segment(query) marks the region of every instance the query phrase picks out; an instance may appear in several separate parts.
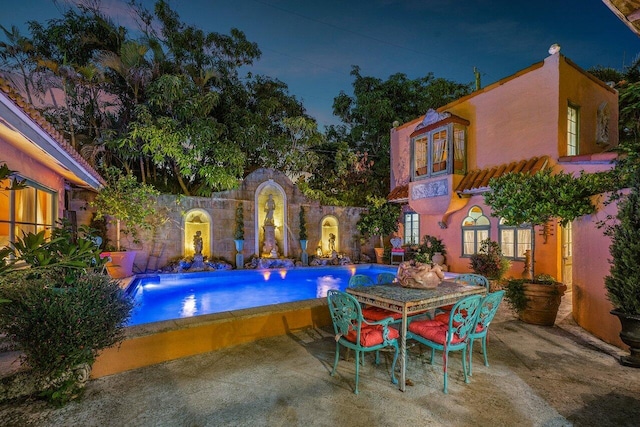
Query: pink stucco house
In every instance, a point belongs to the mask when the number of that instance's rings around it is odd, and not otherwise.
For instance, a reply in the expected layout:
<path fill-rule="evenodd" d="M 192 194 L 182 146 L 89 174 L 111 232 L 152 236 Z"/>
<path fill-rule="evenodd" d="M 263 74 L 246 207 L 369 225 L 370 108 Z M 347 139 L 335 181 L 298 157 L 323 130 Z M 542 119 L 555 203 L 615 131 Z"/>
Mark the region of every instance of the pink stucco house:
<path fill-rule="evenodd" d="M 402 236 L 406 244 L 417 243 L 425 234 L 442 238 L 447 250 L 446 262 L 452 272 L 470 272 L 469 256 L 477 251 L 480 241 L 488 237 L 500 244 L 504 254 L 513 260 L 509 276 L 520 277 L 524 268 L 524 253 L 536 239 L 536 273 L 548 273 L 572 288 L 573 316 L 580 325 L 603 340 L 621 346 L 618 319 L 608 313 L 612 307 L 605 297 L 603 277 L 608 273 L 608 240 L 594 224 L 606 214 L 601 210 L 593 216 L 581 218 L 564 229 L 554 222 L 542 230 L 504 225 L 484 203 L 482 195 L 488 188 L 489 178 L 511 171 L 528 171 L 532 173 L 544 168 L 574 172 L 593 172 L 610 168 L 614 154 L 608 151 L 618 143 L 618 92 L 587 73 L 557 51 L 538 63 L 412 121 L 391 129 L 391 190 L 389 200 L 403 205 Z"/>
<path fill-rule="evenodd" d="M 97 191 L 104 183 L 103 179 L 65 140 L 62 135 L 13 89 L 6 80 L 0 78 L 0 164 L 5 163 L 8 168 L 17 172 L 16 177 L 25 181 L 27 188 L 16 191 L 4 191 L 5 184 L 0 186 L 0 248 L 21 236 L 23 232 L 37 232 L 50 229 L 58 219 L 73 214 L 68 208 L 68 193 L 71 188 L 77 187 Z"/>

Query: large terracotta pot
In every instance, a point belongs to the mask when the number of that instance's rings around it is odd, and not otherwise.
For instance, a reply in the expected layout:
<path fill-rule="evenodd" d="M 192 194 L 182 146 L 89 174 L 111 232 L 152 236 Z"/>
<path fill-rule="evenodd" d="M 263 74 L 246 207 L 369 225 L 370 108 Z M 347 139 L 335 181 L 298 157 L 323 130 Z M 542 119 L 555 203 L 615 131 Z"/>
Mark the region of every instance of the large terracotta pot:
<path fill-rule="evenodd" d="M 621 340 L 630 347 L 630 355 L 621 357 L 620 359 L 620 363 L 625 366 L 636 367 L 636 368 L 640 367 L 640 315 L 627 314 L 613 309 L 610 314 L 616 315 L 620 320 L 622 328 L 620 335 Z"/>
<path fill-rule="evenodd" d="M 384 248 L 374 248 L 375 253 L 376 257 L 376 262 L 380 264 L 383 264 L 384 262 Z"/>
<path fill-rule="evenodd" d="M 101 258 L 109 257 L 110 261 L 106 265 L 107 271 L 112 278 L 117 279 L 133 276 L 133 266 L 136 254 L 136 251 L 114 251 L 112 252 L 104 252 L 100 254 Z"/>
<path fill-rule="evenodd" d="M 552 285 L 544 284 L 524 283 L 524 293 L 528 301 L 526 308 L 519 313 L 519 318 L 526 323 L 545 326 L 552 326 L 554 325 L 561 299 L 567 288 L 566 284 L 559 283 Z"/>

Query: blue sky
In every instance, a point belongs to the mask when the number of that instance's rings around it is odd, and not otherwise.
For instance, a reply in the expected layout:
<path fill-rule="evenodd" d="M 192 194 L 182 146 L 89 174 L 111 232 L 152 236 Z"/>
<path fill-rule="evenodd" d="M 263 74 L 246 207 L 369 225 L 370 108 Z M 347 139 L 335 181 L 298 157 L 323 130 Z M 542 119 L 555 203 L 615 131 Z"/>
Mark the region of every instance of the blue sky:
<path fill-rule="evenodd" d="M 599 0 L 514 1 L 498 0 L 404 0 L 325 0 L 321 1 L 297 0 L 174 0 L 168 2 L 185 22 L 203 29 L 227 34 L 232 26 L 241 30 L 262 49 L 262 57 L 250 70 L 255 74 L 269 75 L 288 84 L 290 92 L 303 102 L 309 114 L 317 119 L 321 127 L 338 122 L 332 115 L 332 102 L 341 90 L 350 94 L 353 80 L 350 74 L 352 65 L 358 65 L 363 75 L 385 79 L 396 72 L 404 73 L 413 79 L 429 73 L 463 83 L 472 82 L 474 66 L 480 69 L 483 87 L 545 58 L 550 44 L 559 43 L 563 54 L 585 69 L 598 65 L 621 68 L 640 53 L 640 39 L 632 32 Z M 43 21 L 60 17 L 59 9 L 67 6 L 69 0 L 2 0 L 3 8 L 0 24 L 6 27 L 13 25 L 23 26 L 27 20 Z M 117 23 L 128 27 L 133 20 L 121 0 L 101 0 L 103 5 Z M 152 9 L 153 1 L 145 0 L 141 2 Z"/>

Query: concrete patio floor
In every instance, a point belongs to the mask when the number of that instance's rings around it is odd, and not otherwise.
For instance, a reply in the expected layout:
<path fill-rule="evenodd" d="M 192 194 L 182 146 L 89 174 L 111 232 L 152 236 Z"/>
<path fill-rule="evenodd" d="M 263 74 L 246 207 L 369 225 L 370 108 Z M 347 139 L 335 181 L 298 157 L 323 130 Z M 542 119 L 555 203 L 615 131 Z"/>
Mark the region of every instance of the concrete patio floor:
<path fill-rule="evenodd" d="M 571 293 L 565 295 L 556 327 L 542 327 L 524 324 L 503 304 L 491 328 L 489 347 L 489 368 L 483 365 L 479 345 L 475 346 L 473 375 L 469 384 L 463 382 L 459 355 L 453 355 L 449 365 L 449 395 L 442 394 L 442 357 L 438 353 L 432 366 L 418 345 L 410 349 L 407 377 L 413 384 L 403 393 L 389 381 L 390 355 L 386 353 L 377 367 L 370 355 L 361 371 L 359 396 L 354 394 L 354 361 L 341 360 L 335 377 L 330 376 L 335 345 L 330 329 L 309 329 L 282 336 L 89 381 L 82 400 L 57 409 L 37 399 L 0 405 L 0 424 L 6 426 L 356 426 L 637 426 L 640 419 L 640 370 L 621 366 L 616 359 L 621 351 L 594 338 L 575 325 L 569 313 Z"/>

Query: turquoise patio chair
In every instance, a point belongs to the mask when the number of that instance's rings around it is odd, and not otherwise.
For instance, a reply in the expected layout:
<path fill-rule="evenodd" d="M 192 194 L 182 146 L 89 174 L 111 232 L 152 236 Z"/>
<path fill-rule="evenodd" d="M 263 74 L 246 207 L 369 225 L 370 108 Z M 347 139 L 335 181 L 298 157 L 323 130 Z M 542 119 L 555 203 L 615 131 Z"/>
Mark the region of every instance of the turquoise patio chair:
<path fill-rule="evenodd" d="M 462 274 L 454 277 L 453 281 L 457 283 L 461 283 L 467 285 L 481 286 L 485 286 L 488 292 L 489 288 L 489 283 L 488 279 L 484 276 L 478 274 L 470 273 Z"/>
<path fill-rule="evenodd" d="M 395 280 L 396 276 L 395 274 L 391 273 L 381 273 L 377 275 L 377 284 L 386 284 L 391 283 Z"/>
<path fill-rule="evenodd" d="M 372 278 L 366 275 L 362 274 L 354 274 L 349 280 L 347 287 L 351 288 L 354 287 L 365 286 L 369 286 L 374 285 L 374 282 Z"/>
<path fill-rule="evenodd" d="M 395 350 L 391 370 L 391 382 L 396 385 L 395 368 L 399 352 L 398 340 L 399 332 L 395 329 L 388 326 L 393 319 L 389 318 L 375 322 L 368 322 L 363 318 L 360 305 L 354 297 L 344 292 L 332 289 L 327 292 L 328 305 L 335 333 L 336 345 L 334 364 L 331 374 L 334 377 L 338 364 L 341 346 L 355 351 L 355 388 L 354 393 L 358 395 L 359 372 L 360 364 L 364 362 L 364 353 L 376 351 L 376 364 L 379 364 L 379 350 L 386 347 L 391 347 Z"/>
<path fill-rule="evenodd" d="M 413 339 L 422 344 L 431 348 L 431 356 L 430 363 L 433 365 L 435 350 L 443 351 L 444 393 L 448 393 L 448 354 L 453 351 L 462 351 L 462 365 L 465 384 L 469 382 L 467 374 L 468 370 L 466 365 L 469 336 L 476 324 L 476 315 L 482 299 L 481 295 L 472 295 L 462 299 L 455 304 L 449 316 L 448 322 L 444 323 L 437 320 L 416 320 L 409 323 L 406 339 Z"/>
<path fill-rule="evenodd" d="M 466 274 L 461 274 L 453 278 L 454 282 L 466 285 L 481 286 L 485 286 L 488 292 L 489 290 L 489 282 L 487 278 L 481 275 L 472 273 L 464 273 Z M 436 313 L 449 312 L 453 309 L 453 304 L 451 304 L 446 306 L 440 307 L 436 309 Z"/>
<path fill-rule="evenodd" d="M 503 298 L 505 291 L 501 290 L 488 294 L 482 301 L 477 316 L 476 326 L 473 329 L 469 336 L 469 375 L 472 375 L 472 366 L 473 344 L 476 339 L 481 339 L 482 348 L 482 352 L 484 356 L 484 365 L 489 367 L 486 346 L 489 327 L 494 317 Z"/>

